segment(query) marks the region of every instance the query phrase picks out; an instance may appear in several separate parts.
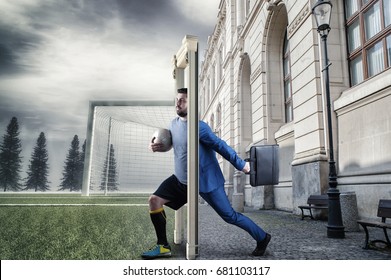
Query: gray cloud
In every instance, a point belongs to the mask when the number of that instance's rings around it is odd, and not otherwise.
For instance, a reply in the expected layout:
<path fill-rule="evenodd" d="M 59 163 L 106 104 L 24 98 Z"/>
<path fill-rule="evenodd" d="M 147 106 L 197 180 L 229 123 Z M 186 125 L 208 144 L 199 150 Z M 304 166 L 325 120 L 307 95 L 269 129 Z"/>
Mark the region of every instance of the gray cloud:
<path fill-rule="evenodd" d="M 0 137 L 13 116 L 17 117 L 21 125 L 24 149 L 24 163 L 27 164 L 34 144 L 41 130 L 47 135 L 50 164 L 57 170 L 51 170 L 51 180 L 56 187 L 62 171 L 59 167 L 63 162 L 73 136 L 77 134 L 82 142 L 85 137 L 89 100 L 159 100 L 172 98 L 174 82 L 172 78 L 172 57 L 178 49 L 185 34 L 199 36 L 201 50 L 206 47 L 207 36 L 213 32 L 218 6 L 220 0 L 142 0 L 119 0 L 115 1 L 97 0 L 34 0 L 36 1 L 22 0 L 18 1 L 0 1 L 0 9 L 3 13 L 0 22 Z"/>

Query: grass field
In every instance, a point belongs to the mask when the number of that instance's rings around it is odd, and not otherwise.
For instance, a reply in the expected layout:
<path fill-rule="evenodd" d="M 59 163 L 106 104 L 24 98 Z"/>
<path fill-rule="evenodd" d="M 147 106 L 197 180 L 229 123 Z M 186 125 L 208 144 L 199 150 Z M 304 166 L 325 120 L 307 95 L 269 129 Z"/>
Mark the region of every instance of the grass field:
<path fill-rule="evenodd" d="M 111 196 L 97 196 L 83 197 L 79 194 L 33 194 L 23 193 L 7 194 L 0 194 L 0 259 L 6 260 L 119 260 L 140 259 L 140 253 L 155 244 L 156 239 L 153 227 L 149 217 L 147 204 L 148 194 L 127 194 Z M 174 220 L 174 211 L 166 207 L 166 213 L 168 218 L 167 231 L 169 240 L 173 240 Z"/>

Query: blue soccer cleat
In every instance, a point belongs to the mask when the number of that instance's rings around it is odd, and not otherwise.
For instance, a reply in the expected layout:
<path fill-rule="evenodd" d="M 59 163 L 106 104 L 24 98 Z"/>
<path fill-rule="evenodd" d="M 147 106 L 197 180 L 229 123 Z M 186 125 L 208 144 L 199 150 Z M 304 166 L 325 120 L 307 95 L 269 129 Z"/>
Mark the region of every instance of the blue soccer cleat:
<path fill-rule="evenodd" d="M 158 244 L 149 250 L 143 253 L 141 256 L 144 259 L 152 259 L 164 257 L 171 257 L 171 249 L 170 245 L 160 245 Z"/>

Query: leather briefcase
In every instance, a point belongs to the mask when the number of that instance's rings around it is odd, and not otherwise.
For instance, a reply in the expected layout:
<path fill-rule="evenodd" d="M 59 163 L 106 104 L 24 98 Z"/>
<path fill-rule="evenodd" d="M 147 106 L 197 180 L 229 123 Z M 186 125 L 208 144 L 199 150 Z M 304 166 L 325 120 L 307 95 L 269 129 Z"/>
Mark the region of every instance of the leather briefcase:
<path fill-rule="evenodd" d="M 277 185 L 279 182 L 279 145 L 261 145 L 257 146 L 252 146 L 250 149 L 250 158 L 245 160 L 250 162 L 250 185 L 254 187 L 264 185 Z"/>

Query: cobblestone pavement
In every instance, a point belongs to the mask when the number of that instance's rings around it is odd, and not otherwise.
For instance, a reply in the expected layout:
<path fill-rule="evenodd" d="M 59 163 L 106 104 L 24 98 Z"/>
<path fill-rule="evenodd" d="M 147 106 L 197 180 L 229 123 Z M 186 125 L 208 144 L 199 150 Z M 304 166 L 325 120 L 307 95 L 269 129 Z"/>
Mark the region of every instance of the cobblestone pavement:
<path fill-rule="evenodd" d="M 251 253 L 257 244 L 248 233 L 237 227 L 226 223 L 218 216 L 210 206 L 202 204 L 199 207 L 199 255 L 196 259 L 205 260 L 254 260 L 258 259 L 273 260 L 391 260 L 391 251 L 379 250 L 366 250 L 362 248 L 365 240 L 365 234 L 361 229 L 357 232 L 345 232 L 345 239 L 327 238 L 327 221 L 306 219 L 301 221 L 301 216 L 286 212 L 274 210 L 257 210 L 246 208 L 243 214 L 249 217 L 266 231 L 273 235 L 264 257 L 253 257 Z M 179 259 L 185 258 L 185 245 L 174 245 L 174 258 Z M 377 229 L 370 230 L 370 237 L 376 237 L 384 240 L 383 230 Z"/>

